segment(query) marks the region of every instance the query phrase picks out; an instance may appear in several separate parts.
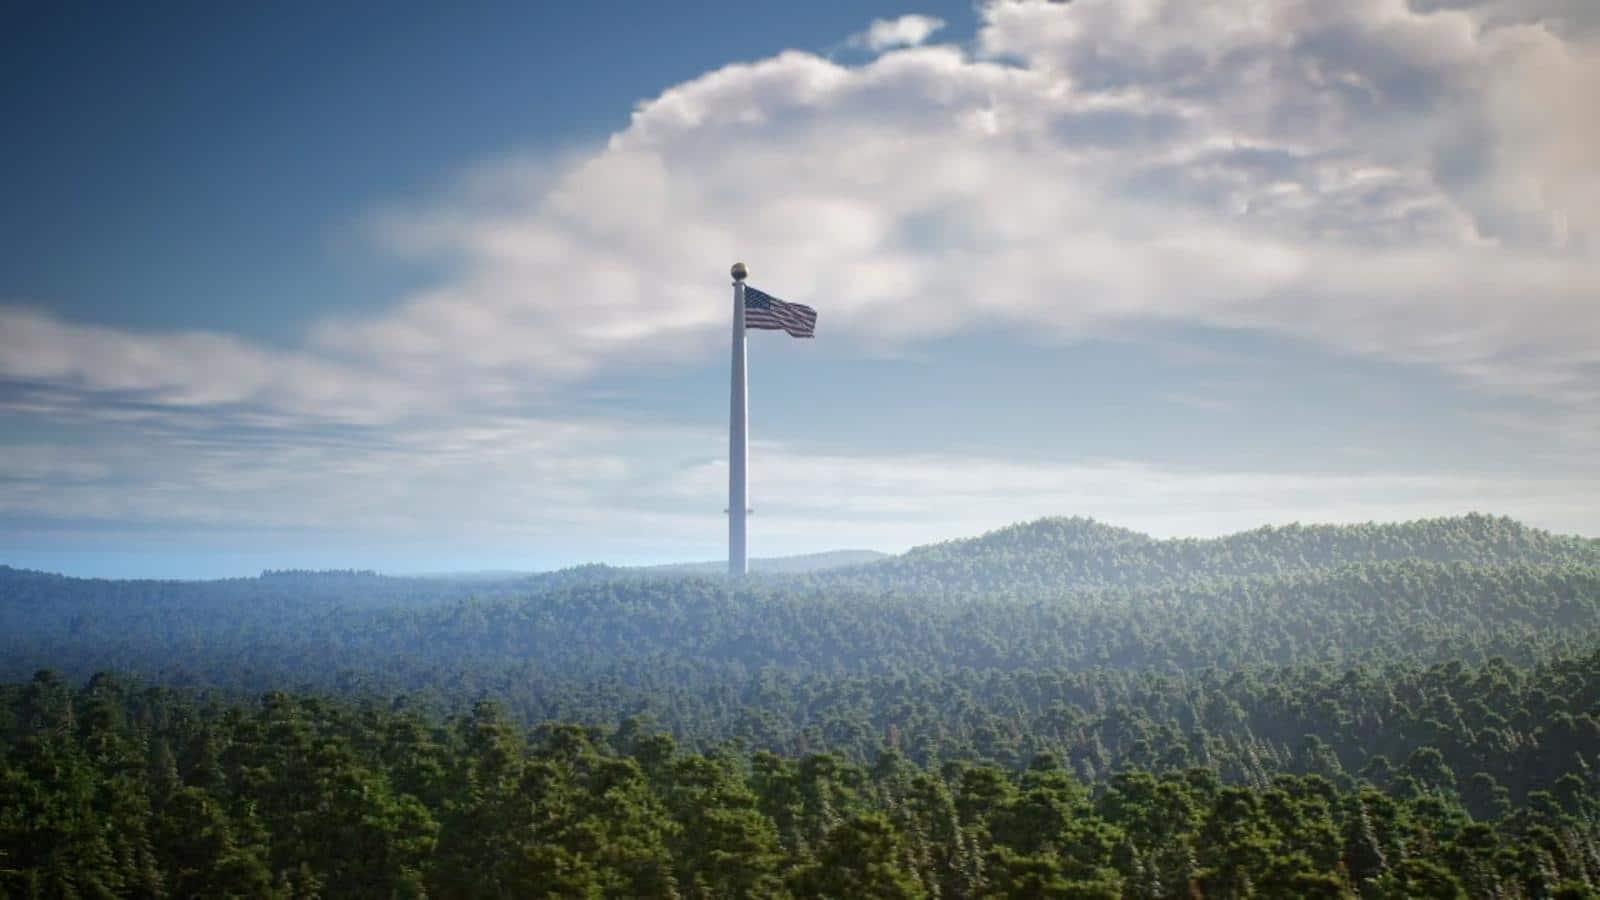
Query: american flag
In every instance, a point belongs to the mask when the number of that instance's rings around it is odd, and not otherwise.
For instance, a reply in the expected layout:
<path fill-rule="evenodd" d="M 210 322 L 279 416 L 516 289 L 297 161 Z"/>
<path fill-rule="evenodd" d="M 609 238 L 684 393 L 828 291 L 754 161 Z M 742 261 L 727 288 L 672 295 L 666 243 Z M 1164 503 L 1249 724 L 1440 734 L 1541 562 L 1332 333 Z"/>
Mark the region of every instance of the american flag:
<path fill-rule="evenodd" d="M 785 302 L 747 285 L 744 290 L 745 302 L 745 324 L 747 329 L 782 329 L 794 338 L 813 338 L 817 313 L 811 307 L 800 304 Z"/>

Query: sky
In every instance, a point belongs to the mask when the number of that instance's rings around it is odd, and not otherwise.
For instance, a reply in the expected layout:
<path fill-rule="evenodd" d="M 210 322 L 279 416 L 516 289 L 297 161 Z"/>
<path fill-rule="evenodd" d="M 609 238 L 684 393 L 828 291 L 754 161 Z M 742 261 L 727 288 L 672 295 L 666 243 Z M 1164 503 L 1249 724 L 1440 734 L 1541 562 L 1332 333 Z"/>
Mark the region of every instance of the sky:
<path fill-rule="evenodd" d="M 103 577 L 221 577 L 283 567 L 427 572 L 715 559 L 725 552 L 729 265 L 744 260 L 754 286 L 820 311 L 815 341 L 750 335 L 752 554 L 766 556 L 846 548 L 903 549 L 1045 515 L 1083 515 L 1162 536 L 1216 535 L 1274 523 L 1391 520 L 1486 511 L 1562 532 L 1600 535 L 1600 111 L 1600 7 L 1589 0 L 1002 0 L 982 3 L 420 4 L 7 3 L 0 22 L 0 564 Z"/>

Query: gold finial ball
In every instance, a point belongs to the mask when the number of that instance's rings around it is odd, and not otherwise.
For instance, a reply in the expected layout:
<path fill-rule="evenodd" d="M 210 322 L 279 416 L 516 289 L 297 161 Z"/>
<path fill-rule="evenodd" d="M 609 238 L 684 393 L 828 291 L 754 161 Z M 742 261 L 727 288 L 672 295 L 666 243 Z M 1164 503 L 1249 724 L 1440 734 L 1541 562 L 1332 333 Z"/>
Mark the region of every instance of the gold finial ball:
<path fill-rule="evenodd" d="M 736 281 L 742 281 L 747 278 L 748 272 L 746 265 L 741 262 L 736 262 L 731 268 L 731 276 Z"/>

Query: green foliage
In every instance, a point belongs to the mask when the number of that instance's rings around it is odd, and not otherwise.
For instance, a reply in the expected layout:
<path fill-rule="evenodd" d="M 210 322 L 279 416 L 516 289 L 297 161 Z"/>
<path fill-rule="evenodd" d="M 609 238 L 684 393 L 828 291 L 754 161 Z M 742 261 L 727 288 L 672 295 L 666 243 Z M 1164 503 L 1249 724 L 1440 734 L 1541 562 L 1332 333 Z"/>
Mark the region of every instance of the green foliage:
<path fill-rule="evenodd" d="M 0 687 L 0 894 L 11 896 L 154 897 L 826 897 L 830 898 L 1583 897 L 1595 895 L 1600 834 L 1593 778 L 1563 783 L 1571 801 L 1544 800 L 1480 821 L 1437 781 L 1442 762 L 1431 753 L 1412 754 L 1417 772 L 1386 792 L 1369 785 L 1340 786 L 1318 774 L 1280 774 L 1263 785 L 1222 783 L 1211 770 L 1124 771 L 1099 786 L 1084 785 L 1050 755 L 1013 770 L 964 762 L 926 770 L 891 750 L 866 767 L 829 753 L 787 759 L 762 751 L 684 752 L 637 724 L 609 734 L 574 725 L 549 725 L 525 733 L 488 702 L 450 720 L 432 720 L 403 710 L 279 692 L 246 706 L 207 702 L 186 691 L 127 686 L 103 675 L 75 690 L 44 672 L 29 682 Z M 211 747 L 165 778 L 164 746 Z"/>

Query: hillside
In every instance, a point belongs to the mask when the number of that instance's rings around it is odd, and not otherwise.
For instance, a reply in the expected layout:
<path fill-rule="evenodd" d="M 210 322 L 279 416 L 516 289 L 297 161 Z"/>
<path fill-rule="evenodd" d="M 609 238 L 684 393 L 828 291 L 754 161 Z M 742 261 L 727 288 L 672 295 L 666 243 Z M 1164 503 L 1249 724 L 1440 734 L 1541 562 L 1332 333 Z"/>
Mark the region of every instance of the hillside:
<path fill-rule="evenodd" d="M 729 735 L 733 719 L 705 697 L 743 687 L 760 672 L 818 679 L 892 673 L 1158 671 L 1174 673 L 1249 667 L 1481 661 L 1496 654 L 1527 661 L 1549 652 L 1581 650 L 1600 630 L 1600 574 L 1594 542 L 1555 536 L 1504 519 L 1468 517 L 1391 525 L 1268 528 L 1207 541 L 1163 541 L 1079 519 L 1045 520 L 853 567 L 796 575 L 771 574 L 736 585 L 720 577 L 590 566 L 487 586 L 353 574 L 295 573 L 211 583 L 93 581 L 0 570 L 0 674 L 17 679 L 48 665 L 82 677 L 102 668 L 251 692 L 286 684 L 321 690 L 367 689 L 419 693 L 448 709 L 484 693 L 504 696 L 531 721 L 576 708 L 600 719 L 629 707 L 655 709 L 673 729 L 714 740 Z M 573 703 L 602 683 L 635 699 Z"/>
<path fill-rule="evenodd" d="M 1436 562 L 1600 564 L 1600 540 L 1558 535 L 1529 527 L 1508 518 L 1476 514 L 1392 524 L 1270 526 L 1219 538 L 1158 540 L 1143 534 L 1081 518 L 1049 518 L 1007 527 L 973 538 L 923 546 L 888 559 L 827 573 L 822 584 L 927 593 L 984 592 L 1031 594 L 1104 586 L 1149 586 L 1216 577 L 1287 574 L 1354 564 L 1411 559 Z"/>

